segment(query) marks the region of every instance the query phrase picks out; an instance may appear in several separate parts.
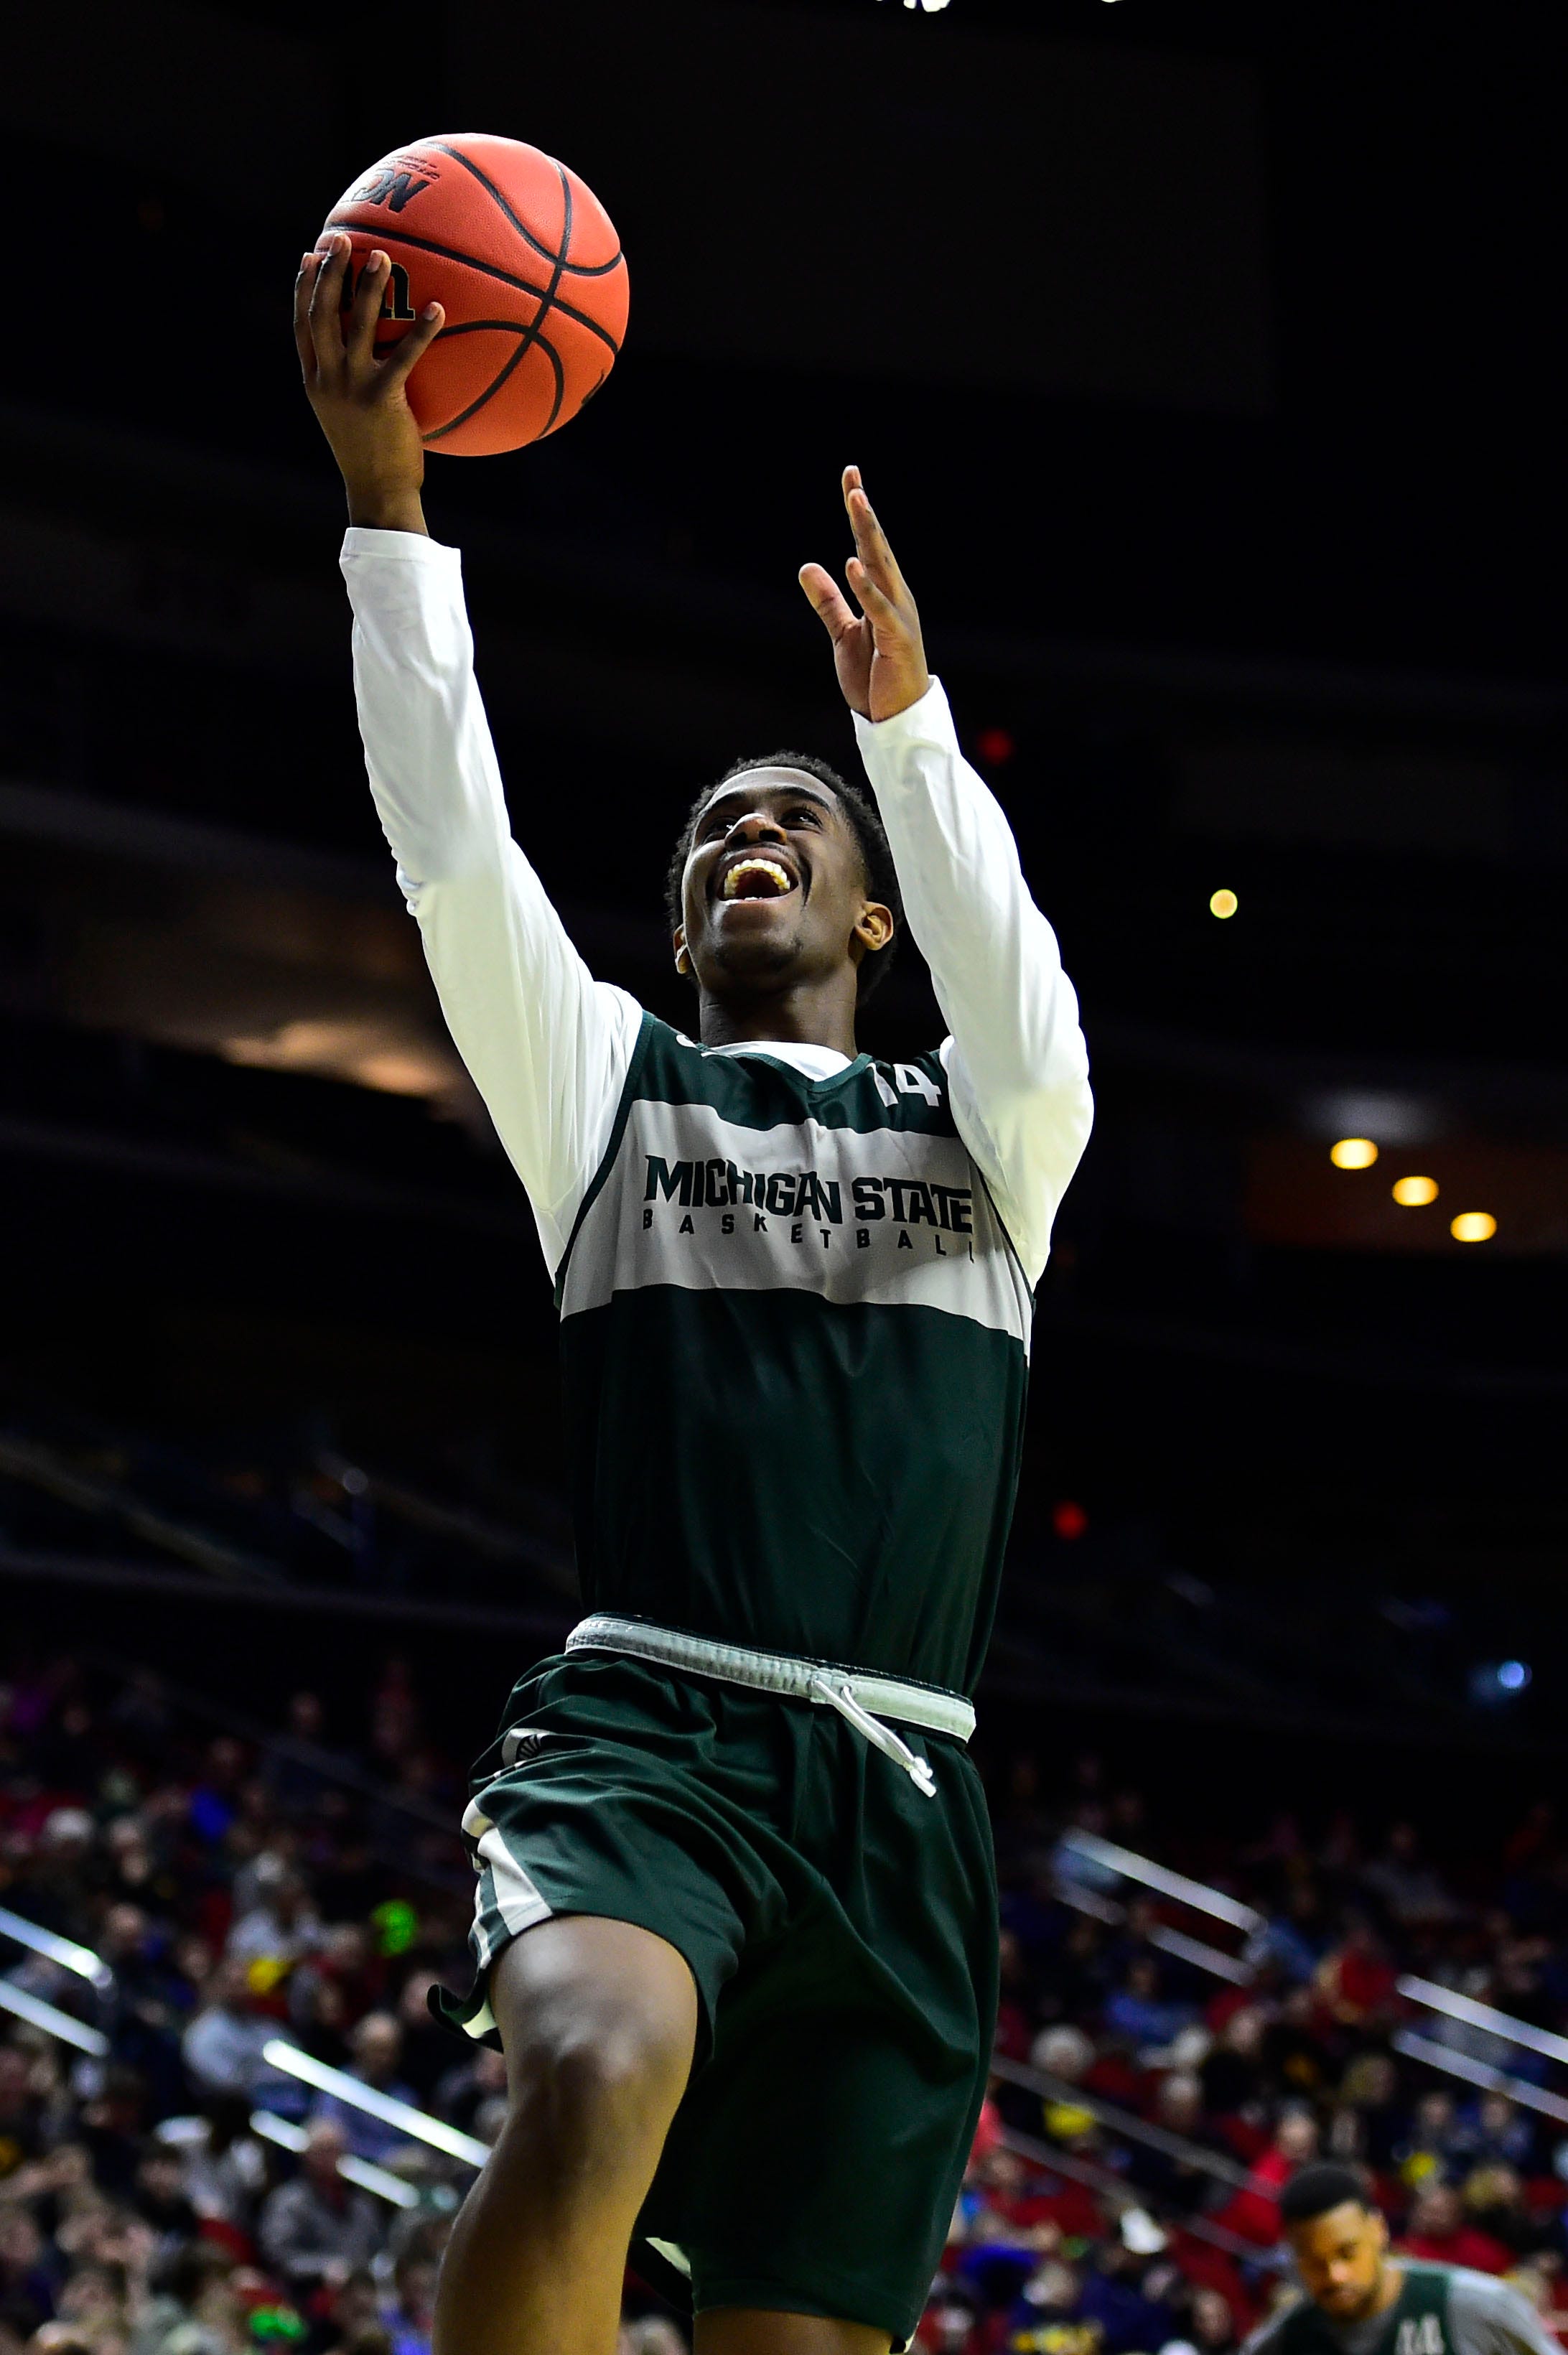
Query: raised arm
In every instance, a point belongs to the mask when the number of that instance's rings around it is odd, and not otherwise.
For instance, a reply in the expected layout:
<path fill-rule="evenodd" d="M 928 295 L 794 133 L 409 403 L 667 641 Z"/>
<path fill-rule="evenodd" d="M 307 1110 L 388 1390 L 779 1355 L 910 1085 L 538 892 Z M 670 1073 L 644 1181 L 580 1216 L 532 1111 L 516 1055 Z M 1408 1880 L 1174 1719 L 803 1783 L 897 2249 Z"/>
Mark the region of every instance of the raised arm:
<path fill-rule="evenodd" d="M 306 390 L 345 478 L 350 522 L 341 559 L 354 611 L 354 670 L 358 713 L 372 792 L 453 1039 L 529 1194 L 551 1271 L 563 1254 L 577 1209 L 605 1148 L 639 1026 L 640 1010 L 625 994 L 592 981 L 523 854 L 511 839 L 497 764 L 476 682 L 458 554 L 428 538 L 420 497 L 424 453 L 402 388 L 441 323 L 433 305 L 387 360 L 377 360 L 373 335 L 386 281 L 386 256 L 369 257 L 344 328 L 340 311 L 348 241 L 340 235 L 304 260 L 295 292 L 295 332 Z"/>
<path fill-rule="evenodd" d="M 991 1188 L 1031 1282 L 1044 1268 L 1055 1213 L 1087 1141 L 1092 1117 L 1086 1048 L 1054 934 L 1029 892 L 1007 817 L 978 775 L 961 757 L 944 691 L 926 668 L 916 609 L 854 468 L 843 479 L 856 548 L 847 576 L 862 612 L 858 616 L 822 566 L 805 567 L 801 583 L 833 639 L 837 669 L 893 853 L 911 930 L 927 960 L 951 1040 L 944 1051 L 955 1121 Z"/>

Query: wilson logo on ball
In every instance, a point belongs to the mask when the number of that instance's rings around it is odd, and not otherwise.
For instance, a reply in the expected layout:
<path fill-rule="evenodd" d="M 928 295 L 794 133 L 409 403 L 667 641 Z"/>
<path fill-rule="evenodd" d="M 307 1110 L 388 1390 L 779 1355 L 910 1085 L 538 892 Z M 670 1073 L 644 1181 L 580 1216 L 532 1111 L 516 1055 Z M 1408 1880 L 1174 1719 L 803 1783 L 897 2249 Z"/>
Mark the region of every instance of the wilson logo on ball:
<path fill-rule="evenodd" d="M 395 213 L 401 213 L 410 201 L 433 184 L 430 177 L 416 179 L 412 171 L 387 169 L 379 172 L 352 192 L 351 201 L 382 205 Z"/>
<path fill-rule="evenodd" d="M 401 264 L 391 262 L 389 269 L 389 282 L 379 314 L 380 321 L 411 322 L 416 315 L 411 302 L 407 271 Z M 365 274 L 363 267 L 356 276 L 353 268 L 346 271 L 340 307 L 346 311 L 350 307 Z"/>

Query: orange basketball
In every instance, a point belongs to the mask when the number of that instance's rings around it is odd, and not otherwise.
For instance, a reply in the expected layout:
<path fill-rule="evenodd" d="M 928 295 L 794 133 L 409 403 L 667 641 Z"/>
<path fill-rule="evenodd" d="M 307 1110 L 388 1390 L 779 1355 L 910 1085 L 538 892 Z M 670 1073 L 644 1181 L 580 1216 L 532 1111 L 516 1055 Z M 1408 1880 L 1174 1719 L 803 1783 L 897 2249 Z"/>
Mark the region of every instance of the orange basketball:
<path fill-rule="evenodd" d="M 446 313 L 441 333 L 409 378 L 408 395 L 427 448 L 459 455 L 494 455 L 534 442 L 567 422 L 603 383 L 618 354 L 628 309 L 628 275 L 613 226 L 592 190 L 570 169 L 528 144 L 498 136 L 467 133 L 422 139 L 392 152 L 356 179 L 324 225 L 349 235 L 353 249 L 345 300 L 372 249 L 386 250 L 392 268 L 377 337 L 379 348 L 397 343 L 426 304 L 436 300 Z"/>

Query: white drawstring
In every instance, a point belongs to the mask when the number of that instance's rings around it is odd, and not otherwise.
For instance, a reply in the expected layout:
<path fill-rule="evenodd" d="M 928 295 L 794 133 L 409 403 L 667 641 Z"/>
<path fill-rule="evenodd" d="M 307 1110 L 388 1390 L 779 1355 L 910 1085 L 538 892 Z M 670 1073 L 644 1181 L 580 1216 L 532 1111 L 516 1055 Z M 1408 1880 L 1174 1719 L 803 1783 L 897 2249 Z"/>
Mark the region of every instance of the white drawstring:
<path fill-rule="evenodd" d="M 848 1682 L 835 1683 L 827 1674 L 817 1671 L 812 1675 L 810 1688 L 813 1699 L 832 1707 L 868 1741 L 903 1768 L 924 1796 L 934 1798 L 936 1792 L 934 1776 L 929 1762 L 914 1753 L 891 1727 L 860 1706 Z"/>

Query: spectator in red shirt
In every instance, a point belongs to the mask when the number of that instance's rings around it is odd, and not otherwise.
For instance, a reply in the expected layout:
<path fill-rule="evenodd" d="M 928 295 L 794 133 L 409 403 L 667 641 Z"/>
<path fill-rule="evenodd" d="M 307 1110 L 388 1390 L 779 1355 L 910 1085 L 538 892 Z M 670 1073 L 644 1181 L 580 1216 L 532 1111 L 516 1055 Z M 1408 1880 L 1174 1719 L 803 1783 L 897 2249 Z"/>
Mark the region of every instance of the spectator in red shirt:
<path fill-rule="evenodd" d="M 1285 2108 L 1278 2119 L 1272 2142 L 1255 2165 L 1249 2183 L 1225 2207 L 1217 2220 L 1242 2238 L 1264 2247 L 1274 2247 L 1281 2232 L 1279 2196 L 1289 2178 L 1317 2157 L 1318 2127 L 1311 2112 L 1296 2105 Z"/>
<path fill-rule="evenodd" d="M 1351 1916 L 1343 1941 L 1325 1956 L 1317 1972 L 1314 1983 L 1319 2002 L 1338 2027 L 1362 2031 L 1384 2026 L 1393 2012 L 1397 1974 L 1370 1924 L 1362 1918 Z"/>

